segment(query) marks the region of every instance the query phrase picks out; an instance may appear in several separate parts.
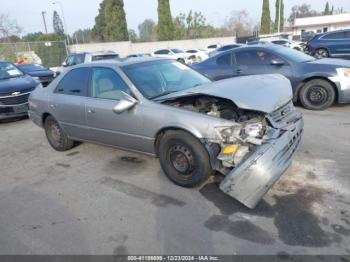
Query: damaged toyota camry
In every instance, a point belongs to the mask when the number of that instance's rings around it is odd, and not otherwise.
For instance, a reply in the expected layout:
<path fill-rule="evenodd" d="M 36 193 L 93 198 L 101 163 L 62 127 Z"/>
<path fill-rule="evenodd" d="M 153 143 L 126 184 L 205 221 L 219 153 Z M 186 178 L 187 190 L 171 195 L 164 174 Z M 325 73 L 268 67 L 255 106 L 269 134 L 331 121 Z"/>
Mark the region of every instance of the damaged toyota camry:
<path fill-rule="evenodd" d="M 253 208 L 290 165 L 303 133 L 303 117 L 294 107 L 292 101 L 292 89 L 289 81 L 281 75 L 270 75 L 250 76 L 213 82 L 185 65 L 172 60 L 150 58 L 148 59 L 132 59 L 116 62 L 101 62 L 79 65 L 63 73 L 47 87 L 39 87 L 32 92 L 29 101 L 29 115 L 33 122 L 44 128 L 49 143 L 55 150 L 64 151 L 75 147 L 75 141 L 96 143 L 159 157 L 161 166 L 168 178 L 178 185 L 185 187 L 194 187 L 200 185 L 216 172 L 220 173 L 225 177 L 220 184 L 220 190 L 236 199 L 249 208 Z"/>

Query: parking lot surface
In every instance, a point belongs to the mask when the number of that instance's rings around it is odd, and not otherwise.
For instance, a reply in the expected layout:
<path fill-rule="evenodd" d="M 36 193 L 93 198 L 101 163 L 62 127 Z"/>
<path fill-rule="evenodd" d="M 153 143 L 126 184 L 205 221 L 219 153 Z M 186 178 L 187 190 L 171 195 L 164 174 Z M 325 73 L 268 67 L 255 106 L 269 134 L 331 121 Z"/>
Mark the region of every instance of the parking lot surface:
<path fill-rule="evenodd" d="M 305 135 L 294 162 L 287 172 L 254 210 L 249 210 L 219 190 L 215 180 L 199 188 L 187 189 L 176 186 L 168 180 L 161 170 L 157 159 L 102 146 L 84 143 L 65 153 L 55 152 L 48 144 L 43 130 L 33 124 L 28 119 L 0 124 L 0 180 L 0 254 L 268 254 L 284 256 L 291 254 L 350 254 L 350 106 L 338 106 L 319 113 L 301 109 L 305 118 Z"/>

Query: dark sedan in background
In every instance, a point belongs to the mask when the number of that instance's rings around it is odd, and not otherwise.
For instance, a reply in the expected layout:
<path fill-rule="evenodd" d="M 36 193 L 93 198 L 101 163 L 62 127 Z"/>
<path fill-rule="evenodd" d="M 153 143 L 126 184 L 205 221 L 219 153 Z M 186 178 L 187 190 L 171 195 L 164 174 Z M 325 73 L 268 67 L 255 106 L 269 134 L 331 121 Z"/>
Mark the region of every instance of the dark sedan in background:
<path fill-rule="evenodd" d="M 335 102 L 342 103 L 350 102 L 350 61 L 338 59 L 324 59 L 316 60 L 315 58 L 295 50 L 281 46 L 270 44 L 255 45 L 237 48 L 217 55 L 197 64 L 193 65 L 193 68 L 214 80 L 218 80 L 227 78 L 247 75 L 266 74 L 282 74 L 290 80 L 292 85 L 294 96 L 294 102 L 300 101 L 305 108 L 313 110 L 323 110 L 330 106 Z"/>
<path fill-rule="evenodd" d="M 17 117 L 26 116 L 28 111 L 28 99 L 30 94 L 35 88 L 39 83 L 34 80 L 30 76 L 25 74 L 19 70 L 16 66 L 9 62 L 0 60 L 0 120 Z"/>
<path fill-rule="evenodd" d="M 46 86 L 55 78 L 56 74 L 56 73 L 49 69 L 41 65 L 37 64 L 18 64 L 17 66 L 20 70 L 26 74 L 30 75 L 33 79 L 41 83 L 44 87 Z"/>
<path fill-rule="evenodd" d="M 337 30 L 339 31 L 334 31 L 315 35 L 312 39 L 307 42 L 306 50 L 305 51 L 311 55 L 315 56 L 317 58 L 335 57 L 337 58 L 341 57 L 342 58 L 350 58 L 350 30 Z"/>

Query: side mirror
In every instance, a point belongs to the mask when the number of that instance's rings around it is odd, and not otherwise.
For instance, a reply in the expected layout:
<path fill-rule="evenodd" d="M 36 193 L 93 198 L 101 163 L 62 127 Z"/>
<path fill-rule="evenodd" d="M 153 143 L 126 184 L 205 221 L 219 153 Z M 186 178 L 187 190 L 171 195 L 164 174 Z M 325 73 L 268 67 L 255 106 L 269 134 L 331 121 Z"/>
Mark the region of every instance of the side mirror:
<path fill-rule="evenodd" d="M 122 92 L 122 93 L 124 97 L 117 103 L 113 109 L 113 113 L 114 112 L 118 114 L 122 113 L 132 108 L 137 104 L 137 100 L 131 96 L 127 94 L 124 92 Z"/>
<path fill-rule="evenodd" d="M 68 66 L 66 62 L 64 61 L 62 64 L 63 67 L 67 67 Z"/>
<path fill-rule="evenodd" d="M 279 58 L 275 59 L 272 59 L 271 61 L 271 65 L 280 66 L 284 65 L 286 63 L 281 59 L 277 59 Z"/>

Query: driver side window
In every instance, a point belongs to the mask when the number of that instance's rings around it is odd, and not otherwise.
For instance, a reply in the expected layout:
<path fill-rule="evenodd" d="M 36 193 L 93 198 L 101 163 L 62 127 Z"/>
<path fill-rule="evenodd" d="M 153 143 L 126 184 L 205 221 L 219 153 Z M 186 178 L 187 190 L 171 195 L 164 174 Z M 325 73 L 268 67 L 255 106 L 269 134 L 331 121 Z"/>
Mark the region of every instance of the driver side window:
<path fill-rule="evenodd" d="M 237 52 L 235 53 L 236 61 L 238 65 L 247 65 L 245 66 L 255 65 L 259 66 L 264 65 L 270 65 L 272 60 L 278 58 L 278 57 L 264 50 L 251 50 L 247 51 L 243 51 Z"/>
<path fill-rule="evenodd" d="M 119 74 L 112 69 L 108 68 L 93 68 L 92 74 L 91 87 L 91 97 L 105 99 L 115 100 L 119 100 L 123 99 L 123 92 L 130 94 L 129 88 L 127 85 L 119 75 Z"/>

